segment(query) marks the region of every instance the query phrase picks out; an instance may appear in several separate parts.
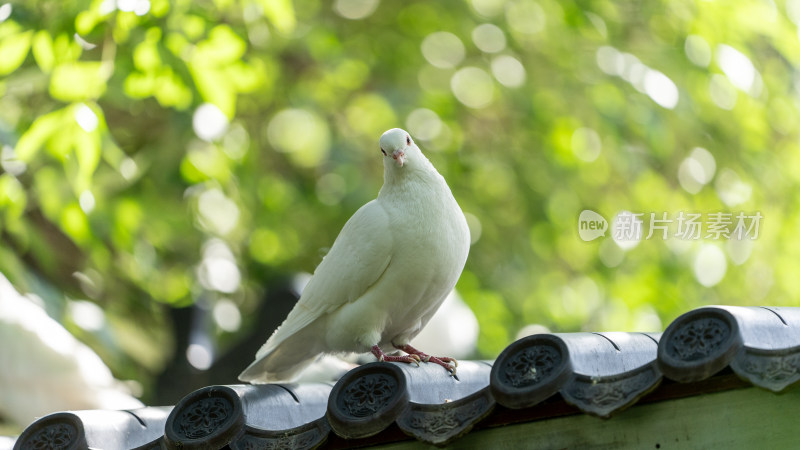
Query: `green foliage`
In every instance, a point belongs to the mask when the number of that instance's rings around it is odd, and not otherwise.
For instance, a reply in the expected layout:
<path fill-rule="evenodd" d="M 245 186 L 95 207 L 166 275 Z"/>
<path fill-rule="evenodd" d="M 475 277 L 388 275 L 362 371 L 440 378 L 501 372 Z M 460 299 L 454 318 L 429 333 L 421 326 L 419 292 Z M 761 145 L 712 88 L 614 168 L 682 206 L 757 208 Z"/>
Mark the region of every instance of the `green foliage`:
<path fill-rule="evenodd" d="M 475 240 L 459 290 L 480 321 L 479 357 L 493 357 L 527 324 L 542 324 L 554 330 L 652 330 L 690 308 L 709 303 L 794 305 L 800 285 L 796 272 L 800 253 L 800 205 L 795 194 L 800 178 L 799 96 L 795 66 L 800 62 L 800 2 L 783 2 L 482 0 L 429 2 L 270 0 L 85 0 L 79 1 L 31 0 L 11 3 L 11 14 L 0 22 L 0 218 L 0 270 L 22 289 L 36 289 L 42 280 L 73 298 L 90 298 L 110 315 L 115 369 L 144 379 L 168 358 L 162 305 L 186 305 L 201 298 L 231 300 L 241 311 L 246 329 L 264 288 L 285 273 L 313 270 L 348 216 L 377 193 L 383 176 L 376 140 L 385 129 L 406 127 L 448 181 L 468 217 Z M 625 249 L 607 236 L 587 243 L 578 237 L 578 215 L 588 208 L 610 220 L 622 210 L 643 213 L 645 236 L 653 213 L 756 213 L 763 215 L 758 240 L 651 238 Z M 220 325 L 219 337 L 223 345 L 235 331 Z M 131 326 L 144 321 L 159 324 L 148 331 Z"/>

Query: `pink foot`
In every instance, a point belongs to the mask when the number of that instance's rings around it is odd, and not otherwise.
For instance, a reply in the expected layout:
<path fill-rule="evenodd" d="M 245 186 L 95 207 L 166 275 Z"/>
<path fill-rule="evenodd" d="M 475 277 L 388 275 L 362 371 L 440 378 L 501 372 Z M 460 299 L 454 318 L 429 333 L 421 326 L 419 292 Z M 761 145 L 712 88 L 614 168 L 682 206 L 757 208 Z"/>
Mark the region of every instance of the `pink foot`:
<path fill-rule="evenodd" d="M 396 356 L 386 355 L 376 344 L 372 348 L 371 352 L 379 361 L 413 363 L 419 366 L 419 362 L 421 361 L 421 358 L 415 354 L 411 355 Z"/>
<path fill-rule="evenodd" d="M 407 344 L 403 346 L 394 346 L 397 348 L 405 352 L 410 356 L 416 356 L 421 362 L 431 362 L 441 366 L 450 372 L 451 375 L 455 375 L 458 364 L 456 359 L 449 357 L 435 357 L 418 350 L 410 345 Z"/>

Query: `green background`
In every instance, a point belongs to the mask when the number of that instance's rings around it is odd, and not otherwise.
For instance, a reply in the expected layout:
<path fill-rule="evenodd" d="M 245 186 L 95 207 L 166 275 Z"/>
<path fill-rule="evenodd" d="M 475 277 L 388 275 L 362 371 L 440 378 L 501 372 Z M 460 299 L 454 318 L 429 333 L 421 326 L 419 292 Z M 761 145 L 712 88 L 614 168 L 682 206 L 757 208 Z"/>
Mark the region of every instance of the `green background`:
<path fill-rule="evenodd" d="M 681 313 L 704 304 L 795 305 L 800 291 L 799 122 L 800 2 L 476 0 L 435 2 L 266 0 L 169 1 L 165 0 L 24 0 L 0 6 L 0 140 L 0 270 L 20 291 L 40 294 L 52 315 L 100 354 L 119 378 L 139 380 L 147 391 L 172 354 L 173 335 L 164 311 L 200 300 L 220 314 L 211 325 L 215 342 L 222 350 L 259 325 L 251 320 L 265 289 L 292 272 L 313 270 L 351 213 L 376 195 L 383 181 L 379 134 L 392 127 L 407 128 L 447 181 L 469 219 L 474 241 L 458 290 L 481 324 L 475 358 L 494 358 L 526 325 L 539 324 L 553 331 L 658 331 Z M 679 238 L 675 221 L 666 240 L 657 233 L 628 249 L 606 236 L 586 243 L 578 235 L 578 215 L 588 208 L 609 220 L 622 210 L 643 214 L 646 237 L 652 213 L 675 220 L 681 212 L 701 214 L 705 224 L 717 212 L 736 214 L 762 215 L 757 239 Z M 100 330 L 83 327 L 69 306 L 84 299 L 101 306 L 106 318 Z"/>

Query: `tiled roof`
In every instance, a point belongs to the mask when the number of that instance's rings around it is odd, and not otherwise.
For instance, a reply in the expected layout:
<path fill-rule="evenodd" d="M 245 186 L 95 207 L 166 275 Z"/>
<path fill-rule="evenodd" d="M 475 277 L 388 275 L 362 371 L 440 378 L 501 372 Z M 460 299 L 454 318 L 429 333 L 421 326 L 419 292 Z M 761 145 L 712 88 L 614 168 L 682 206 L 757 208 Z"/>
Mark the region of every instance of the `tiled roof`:
<path fill-rule="evenodd" d="M 663 333 L 583 333 L 541 334 L 525 337 L 508 346 L 494 362 L 462 361 L 454 378 L 434 364 L 412 365 L 374 362 L 347 372 L 336 384 L 237 385 L 205 387 L 184 397 L 174 408 L 147 408 L 128 412 L 86 411 L 51 414 L 30 425 L 17 440 L 14 449 L 56 448 L 151 449 L 169 448 L 206 449 L 229 447 L 235 449 L 341 447 L 391 442 L 408 435 L 421 441 L 441 445 L 457 440 L 474 427 L 483 427 L 581 412 L 607 418 L 638 402 L 654 402 L 666 397 L 700 394 L 746 384 L 724 373 L 732 372 L 746 382 L 778 393 L 800 379 L 800 308 L 710 306 L 690 311 L 672 322 Z M 716 374 L 717 383 L 703 382 Z"/>

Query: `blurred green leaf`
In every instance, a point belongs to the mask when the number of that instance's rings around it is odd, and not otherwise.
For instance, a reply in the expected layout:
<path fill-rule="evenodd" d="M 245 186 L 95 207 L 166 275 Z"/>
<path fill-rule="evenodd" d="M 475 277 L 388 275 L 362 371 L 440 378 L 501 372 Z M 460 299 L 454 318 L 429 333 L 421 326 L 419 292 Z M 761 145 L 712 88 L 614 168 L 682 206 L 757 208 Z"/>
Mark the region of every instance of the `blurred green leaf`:
<path fill-rule="evenodd" d="M 291 0 L 259 0 L 260 5 L 263 9 L 265 15 L 280 33 L 287 34 L 292 32 L 296 25 L 295 11 Z"/>
<path fill-rule="evenodd" d="M 185 84 L 183 79 L 169 67 L 163 67 L 154 80 L 153 93 L 160 104 L 166 107 L 174 107 L 179 110 L 185 109 L 191 104 L 193 97 L 191 90 Z"/>
<path fill-rule="evenodd" d="M 24 211 L 27 203 L 27 195 L 22 184 L 16 178 L 8 173 L 0 175 L 0 209 L 5 217 L 3 222 L 13 224 L 18 220 Z"/>
<path fill-rule="evenodd" d="M 91 237 L 91 233 L 88 221 L 85 214 L 81 209 L 77 202 L 73 202 L 66 205 L 62 210 L 59 219 L 59 224 L 62 230 L 75 242 L 79 244 L 84 245 L 88 243 Z"/>
<path fill-rule="evenodd" d="M 18 68 L 24 61 L 30 48 L 33 35 L 33 31 L 25 31 L 4 37 L 0 42 L 0 55 L 3 55 L 0 59 L 0 76 L 9 74 Z"/>
<path fill-rule="evenodd" d="M 149 41 L 144 41 L 137 46 L 133 54 L 133 61 L 136 68 L 144 72 L 151 71 L 158 69 L 162 63 L 158 53 L 156 42 Z"/>
<path fill-rule="evenodd" d="M 36 119 L 20 138 L 15 148 L 16 156 L 22 161 L 28 162 L 32 161 L 45 142 L 53 136 L 53 134 L 63 127 L 68 116 L 65 109 L 60 109 L 41 116 Z"/>
<path fill-rule="evenodd" d="M 41 30 L 34 35 L 32 51 L 37 64 L 43 72 L 48 73 L 52 70 L 55 62 L 55 58 L 53 45 L 53 41 L 50 35 L 47 31 Z"/>
<path fill-rule="evenodd" d="M 234 87 L 226 82 L 225 72 L 209 67 L 202 66 L 192 67 L 192 75 L 197 89 L 204 100 L 217 106 L 226 116 L 231 117 L 235 115 L 237 98 Z"/>
<path fill-rule="evenodd" d="M 76 61 L 81 56 L 82 50 L 80 44 L 76 41 L 71 33 L 65 31 L 60 33 L 51 33 L 51 36 L 56 36 L 53 40 L 53 56 L 54 54 L 56 64 L 61 64 Z"/>
<path fill-rule="evenodd" d="M 101 150 L 99 133 L 95 132 L 87 132 L 83 130 L 76 130 L 74 144 L 75 152 L 79 166 L 81 176 L 87 180 L 89 180 L 97 167 L 100 160 Z"/>
<path fill-rule="evenodd" d="M 89 10 L 80 12 L 75 19 L 75 28 L 77 33 L 81 35 L 86 35 L 92 32 L 95 27 L 102 21 L 102 17 L 95 8 Z"/>
<path fill-rule="evenodd" d="M 81 101 L 97 99 L 106 91 L 106 80 L 102 68 L 102 63 L 98 62 L 75 62 L 58 65 L 54 68 L 50 82 L 50 94 L 56 99 L 64 101 Z"/>
<path fill-rule="evenodd" d="M 246 43 L 227 25 L 218 25 L 209 32 L 208 39 L 198 43 L 194 51 L 192 61 L 196 66 L 206 66 L 204 65 L 216 66 L 229 64 L 238 61 L 243 55 L 246 49 Z"/>

